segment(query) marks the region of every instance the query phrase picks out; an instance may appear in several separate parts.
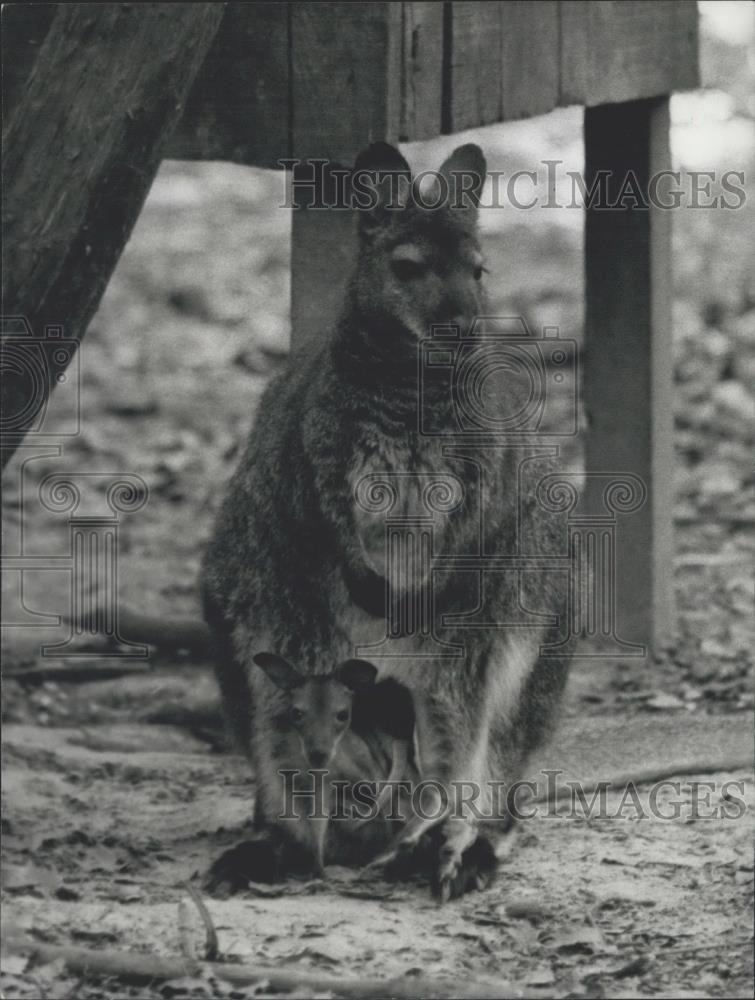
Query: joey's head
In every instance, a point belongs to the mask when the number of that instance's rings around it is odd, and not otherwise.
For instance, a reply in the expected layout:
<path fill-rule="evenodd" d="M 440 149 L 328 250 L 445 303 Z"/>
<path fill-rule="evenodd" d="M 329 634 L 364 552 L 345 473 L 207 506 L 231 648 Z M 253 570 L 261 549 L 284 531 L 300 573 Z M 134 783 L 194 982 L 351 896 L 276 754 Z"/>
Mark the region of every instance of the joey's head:
<path fill-rule="evenodd" d="M 284 725 L 298 736 L 302 749 L 311 768 L 324 768 L 331 762 L 341 738 L 350 725 L 353 699 L 356 694 L 374 684 L 377 670 L 370 662 L 357 659 L 347 660 L 329 674 L 304 675 L 282 657 L 271 653 L 259 653 L 253 660 L 286 696 Z"/>
<path fill-rule="evenodd" d="M 358 212 L 359 248 L 356 268 L 351 281 L 351 304 L 369 335 L 391 348 L 429 336 L 432 326 L 454 324 L 465 334 L 475 316 L 484 311 L 483 275 L 485 270 L 480 245 L 477 220 L 479 199 L 485 176 L 486 161 L 479 147 L 470 143 L 460 147 L 435 171 L 428 171 L 413 179 L 407 162 L 398 150 L 383 142 L 374 143 L 356 159 L 353 177 L 353 196 Z"/>

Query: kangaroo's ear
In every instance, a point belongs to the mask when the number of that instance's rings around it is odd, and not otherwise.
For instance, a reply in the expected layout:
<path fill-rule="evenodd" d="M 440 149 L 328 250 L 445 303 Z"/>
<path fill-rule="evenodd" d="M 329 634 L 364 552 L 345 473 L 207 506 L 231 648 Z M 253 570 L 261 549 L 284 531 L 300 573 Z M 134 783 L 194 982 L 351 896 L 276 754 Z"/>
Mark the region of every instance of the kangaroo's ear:
<path fill-rule="evenodd" d="M 449 204 L 455 208 L 477 208 L 484 183 L 487 166 L 485 157 L 478 145 L 470 143 L 458 147 L 441 165 L 440 172 L 447 180 L 449 187 Z"/>
<path fill-rule="evenodd" d="M 371 663 L 365 660 L 357 659 L 349 659 L 336 668 L 334 675 L 337 680 L 354 692 L 370 686 L 374 683 L 377 673 L 377 668 Z"/>
<path fill-rule="evenodd" d="M 358 155 L 352 174 L 352 201 L 359 213 L 359 233 L 369 239 L 377 228 L 390 218 L 389 212 L 406 206 L 411 186 L 411 173 L 409 165 L 403 156 L 394 146 L 381 141 L 373 143 Z"/>
<path fill-rule="evenodd" d="M 410 167 L 400 151 L 390 144 L 382 141 L 373 143 L 359 154 L 354 165 L 354 170 L 374 172 L 389 172 L 410 174 Z"/>
<path fill-rule="evenodd" d="M 254 656 L 253 660 L 265 673 L 270 680 L 282 690 L 288 691 L 300 685 L 303 681 L 302 675 L 285 659 L 273 653 L 263 652 Z"/>

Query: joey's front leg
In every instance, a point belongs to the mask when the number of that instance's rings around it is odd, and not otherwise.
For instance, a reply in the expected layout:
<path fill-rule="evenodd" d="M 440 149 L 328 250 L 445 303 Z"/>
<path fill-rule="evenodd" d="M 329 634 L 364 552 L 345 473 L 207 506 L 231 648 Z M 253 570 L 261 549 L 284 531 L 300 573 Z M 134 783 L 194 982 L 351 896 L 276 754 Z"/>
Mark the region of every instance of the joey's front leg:
<path fill-rule="evenodd" d="M 330 788 L 327 770 L 307 769 L 281 769 L 273 791 L 266 788 L 265 809 L 269 822 L 273 822 L 283 833 L 288 843 L 294 845 L 302 861 L 301 867 L 316 877 L 323 877 L 326 839 L 330 820 Z"/>
<path fill-rule="evenodd" d="M 252 836 L 224 852 L 213 862 L 203 879 L 203 888 L 212 895 L 224 897 L 244 892 L 251 882 L 274 883 L 282 881 L 291 876 L 321 876 L 322 865 L 315 845 L 316 839 L 308 818 L 296 815 L 297 802 L 284 794 L 282 778 L 280 785 L 269 774 L 259 782 Z M 298 792 L 304 791 L 299 785 Z"/>

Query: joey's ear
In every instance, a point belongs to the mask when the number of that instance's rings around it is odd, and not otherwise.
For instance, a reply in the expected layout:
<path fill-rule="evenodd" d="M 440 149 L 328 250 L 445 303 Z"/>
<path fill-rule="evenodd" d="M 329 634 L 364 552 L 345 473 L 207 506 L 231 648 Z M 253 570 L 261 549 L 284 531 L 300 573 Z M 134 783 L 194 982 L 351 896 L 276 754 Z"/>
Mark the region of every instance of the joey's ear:
<path fill-rule="evenodd" d="M 253 660 L 265 673 L 270 680 L 282 690 L 287 691 L 301 684 L 303 679 L 300 673 L 285 659 L 273 653 L 263 652 L 254 656 Z"/>
<path fill-rule="evenodd" d="M 370 686 L 374 683 L 377 673 L 377 668 L 371 663 L 365 660 L 357 659 L 349 659 L 336 668 L 334 675 L 338 681 L 354 692 Z"/>
<path fill-rule="evenodd" d="M 381 141 L 372 144 L 360 153 L 354 165 L 352 176 L 352 189 L 353 203 L 359 214 L 359 233 L 368 238 L 373 235 L 376 229 L 390 218 L 389 212 L 406 206 L 411 185 L 411 172 L 408 163 L 399 151 L 390 144 Z"/>
<path fill-rule="evenodd" d="M 486 159 L 479 146 L 470 143 L 458 147 L 441 165 L 440 172 L 447 180 L 449 187 L 449 204 L 455 208 L 477 208 L 486 174 Z"/>

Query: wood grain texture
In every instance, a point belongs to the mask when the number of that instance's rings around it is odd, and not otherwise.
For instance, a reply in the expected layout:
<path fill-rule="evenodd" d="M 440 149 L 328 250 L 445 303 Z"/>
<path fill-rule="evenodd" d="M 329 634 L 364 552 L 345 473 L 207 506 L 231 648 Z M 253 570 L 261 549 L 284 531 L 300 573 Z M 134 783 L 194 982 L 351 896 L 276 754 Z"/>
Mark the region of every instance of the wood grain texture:
<path fill-rule="evenodd" d="M 24 4 L 5 4 L 0 12 L 2 52 L 2 103 L 4 120 L 8 120 L 22 95 L 37 55 L 54 17 L 57 4 L 52 3 L 28 3 Z"/>
<path fill-rule="evenodd" d="M 436 2 L 409 2 L 402 4 L 401 122 L 399 131 L 401 141 L 413 141 L 437 137 L 441 132 L 442 59 L 443 47 L 443 4 Z"/>
<path fill-rule="evenodd" d="M 401 57 L 401 6 L 382 2 L 357 3 L 294 4 L 291 17 L 292 107 L 292 156 L 305 158 L 321 157 L 337 163 L 350 165 L 361 148 L 376 140 L 397 141 L 400 123 Z"/>
<path fill-rule="evenodd" d="M 400 4 L 372 3 L 297 4 L 292 11 L 292 156 L 303 159 L 323 158 L 338 169 L 339 164 L 350 168 L 360 150 L 375 140 L 398 141 L 401 110 L 402 9 Z M 337 313 L 356 253 L 357 236 L 352 211 L 343 209 L 313 209 L 303 199 L 293 208 L 291 276 L 292 352 L 299 352 L 322 339 Z M 309 169 L 304 163 L 294 174 L 307 176 Z"/>
<path fill-rule="evenodd" d="M 81 4 L 59 5 L 20 98 L 3 132 L 3 302 L 5 315 L 26 315 L 36 338 L 42 338 L 46 324 L 61 325 L 69 337 L 82 337 L 143 204 L 164 152 L 164 140 L 180 116 L 190 87 L 220 24 L 223 8 L 213 4 Z M 4 383 L 4 413 L 21 414 L 30 389 L 22 373 L 12 372 Z M 43 391 L 47 394 L 55 380 L 50 365 Z"/>
<path fill-rule="evenodd" d="M 290 4 L 266 2 L 250 4 L 228 4 L 220 29 L 193 86 L 182 118 L 167 144 L 166 155 L 177 159 L 223 160 L 276 168 L 278 159 L 290 157 L 291 128 L 290 83 Z"/>
<path fill-rule="evenodd" d="M 447 42 L 451 48 L 451 104 L 450 131 L 457 131 L 503 120 L 502 66 L 503 62 L 502 19 L 509 5 L 487 0 L 463 0 L 452 4 L 451 34 Z"/>
<path fill-rule="evenodd" d="M 523 0 L 500 4 L 502 22 L 501 29 L 503 58 L 502 75 L 503 120 L 511 120 L 545 113 L 557 107 L 559 100 L 559 3 L 543 0 L 535 4 Z"/>
<path fill-rule="evenodd" d="M 697 12 L 694 0 L 562 0 L 531 0 L 383 3 L 301 2 L 227 3 L 220 30 L 187 101 L 185 115 L 166 146 L 166 155 L 176 158 L 221 159 L 269 167 L 290 156 L 347 158 L 355 135 L 362 144 L 375 138 L 410 141 L 432 138 L 439 134 L 547 112 L 557 105 L 620 102 L 697 86 Z M 56 4 L 21 4 L 3 8 L 4 104 L 6 116 L 19 100 Z"/>
<path fill-rule="evenodd" d="M 654 96 L 699 85 L 697 42 L 697 5 L 691 0 L 655 0 L 651 3 L 637 3 L 630 0 L 598 0 L 588 3 L 577 0 L 565 0 L 560 5 L 561 31 L 560 75 L 561 81 L 560 105 L 581 104 L 590 106 Z"/>
<path fill-rule="evenodd" d="M 586 211 L 585 247 L 586 289 L 586 346 L 583 374 L 585 407 L 590 425 L 586 440 L 586 468 L 588 473 L 634 473 L 647 488 L 647 501 L 641 510 L 619 520 L 616 572 L 622 603 L 617 612 L 621 639 L 651 644 L 670 635 L 673 624 L 673 563 L 672 508 L 673 464 L 672 431 L 673 398 L 671 352 L 671 212 L 655 208 L 630 207 L 607 210 L 595 206 Z M 635 175 L 638 191 L 646 193 L 650 176 L 670 167 L 668 98 L 660 98 L 588 109 L 585 116 L 586 183 L 589 189 L 599 171 L 608 171 L 605 204 L 614 203 L 630 171 Z M 588 479 L 587 500 L 596 513 L 601 512 L 604 481 Z"/>
<path fill-rule="evenodd" d="M 341 306 L 347 281 L 353 269 L 357 251 L 357 235 L 354 211 L 349 209 L 308 209 L 303 200 L 292 209 L 291 264 L 291 303 L 292 353 L 296 354 L 322 342 L 330 326 L 337 316 Z M 294 174 L 308 175 L 308 165 L 303 164 Z M 327 196 L 326 200 L 332 203 L 334 199 Z"/>

